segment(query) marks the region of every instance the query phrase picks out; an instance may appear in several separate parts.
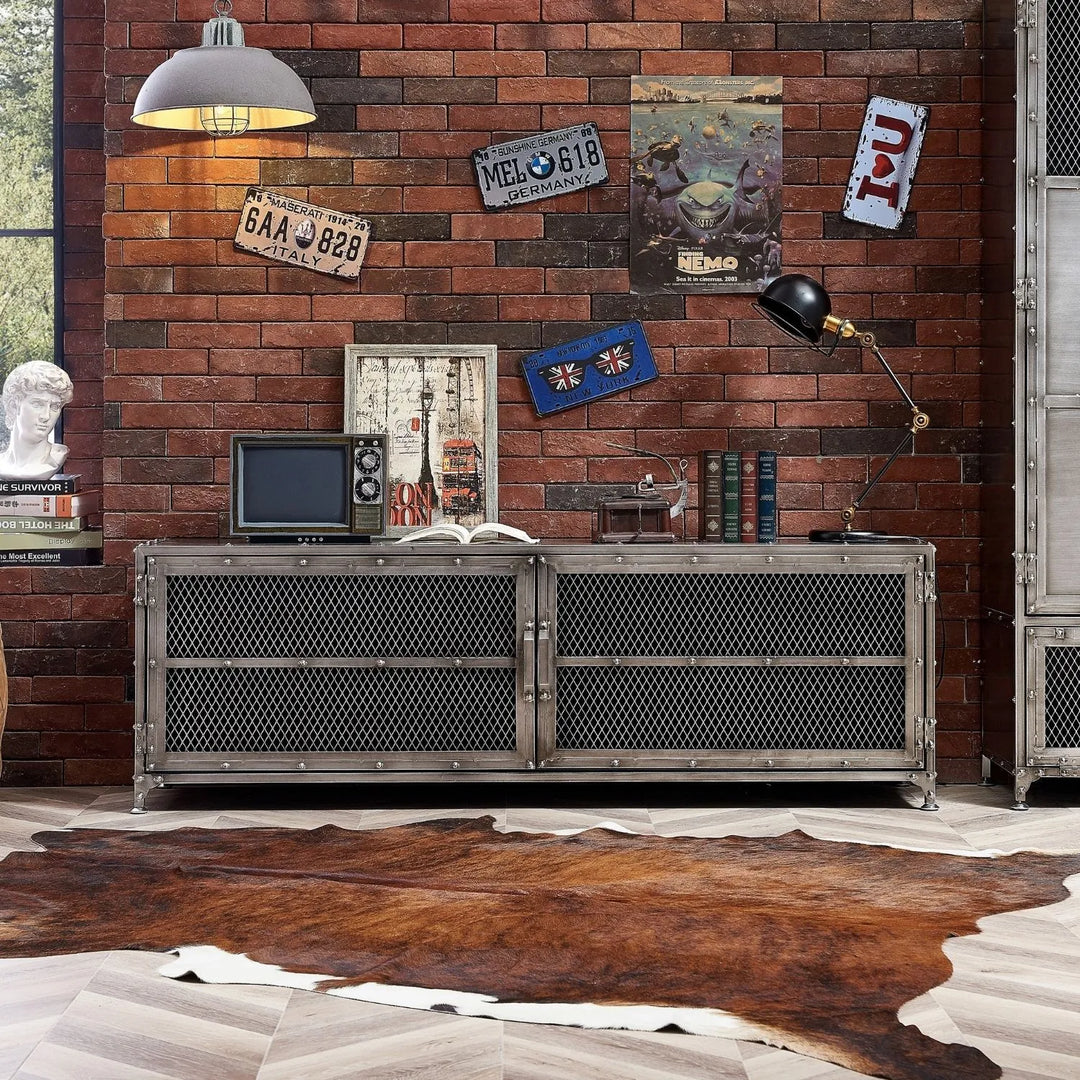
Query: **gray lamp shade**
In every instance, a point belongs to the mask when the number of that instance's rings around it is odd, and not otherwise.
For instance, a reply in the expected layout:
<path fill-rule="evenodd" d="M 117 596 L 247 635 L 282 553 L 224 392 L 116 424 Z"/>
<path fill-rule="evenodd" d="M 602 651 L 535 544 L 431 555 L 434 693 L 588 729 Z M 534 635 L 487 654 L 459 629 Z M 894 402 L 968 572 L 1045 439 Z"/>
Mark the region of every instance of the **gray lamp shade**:
<path fill-rule="evenodd" d="M 149 74 L 136 99 L 132 120 L 144 126 L 178 130 L 204 130 L 213 135 L 232 135 L 246 131 L 280 128 L 306 123 L 316 118 L 312 99 L 301 79 L 286 65 L 265 50 L 246 47 L 242 26 L 230 16 L 233 0 L 214 0 L 212 17 L 203 27 L 202 46 L 180 51 Z"/>
<path fill-rule="evenodd" d="M 248 122 L 234 131 L 282 128 L 307 123 L 316 118 L 313 102 L 305 85 L 292 69 L 265 50 L 233 45 L 209 45 L 181 50 L 151 73 L 137 96 L 132 118 L 136 123 L 155 128 L 214 131 L 207 123 L 207 110 L 238 110 Z"/>

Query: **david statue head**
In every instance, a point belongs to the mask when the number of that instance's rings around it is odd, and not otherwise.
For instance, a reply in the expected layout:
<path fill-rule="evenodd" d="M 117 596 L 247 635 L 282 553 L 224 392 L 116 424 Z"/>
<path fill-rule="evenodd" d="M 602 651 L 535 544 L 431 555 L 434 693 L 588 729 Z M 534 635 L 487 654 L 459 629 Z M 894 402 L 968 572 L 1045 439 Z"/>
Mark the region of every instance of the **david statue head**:
<path fill-rule="evenodd" d="M 60 470 L 68 455 L 68 446 L 49 441 L 63 407 L 73 399 L 72 382 L 65 371 L 52 362 L 36 360 L 24 363 L 14 368 L 4 381 L 2 393 L 4 416 L 10 435 L 9 445 L 0 456 L 0 478 L 26 480 L 48 479 Z"/>

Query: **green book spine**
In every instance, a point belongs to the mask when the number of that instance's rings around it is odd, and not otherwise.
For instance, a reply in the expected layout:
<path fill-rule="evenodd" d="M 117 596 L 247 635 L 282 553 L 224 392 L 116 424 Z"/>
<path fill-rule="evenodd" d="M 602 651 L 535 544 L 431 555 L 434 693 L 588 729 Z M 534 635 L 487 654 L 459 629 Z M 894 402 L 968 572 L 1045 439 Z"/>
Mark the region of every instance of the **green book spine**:
<path fill-rule="evenodd" d="M 741 455 L 739 451 L 724 451 L 723 459 L 723 542 L 740 543 L 740 509 L 739 504 L 741 487 L 740 480 Z"/>
<path fill-rule="evenodd" d="M 74 532 L 20 532 L 4 533 L 0 538 L 0 549 L 10 551 L 89 548 L 103 548 L 103 533 L 99 528 Z"/>

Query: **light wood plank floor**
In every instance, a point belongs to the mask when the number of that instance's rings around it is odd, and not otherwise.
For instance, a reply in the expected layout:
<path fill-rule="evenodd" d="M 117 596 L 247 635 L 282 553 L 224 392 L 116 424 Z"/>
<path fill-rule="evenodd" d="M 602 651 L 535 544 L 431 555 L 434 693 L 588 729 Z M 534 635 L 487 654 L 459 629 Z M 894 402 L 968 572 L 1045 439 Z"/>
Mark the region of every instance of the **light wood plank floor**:
<path fill-rule="evenodd" d="M 756 1043 L 665 1033 L 609 1032 L 516 1024 L 385 1007 L 284 988 L 204 985 L 160 977 L 161 954 L 115 953 L 0 961 L 0 1080 L 538 1080 L 850 1080 L 856 1073 Z M 240 790 L 173 790 L 153 794 L 151 814 L 131 817 L 129 791 L 118 789 L 0 789 L 0 858 L 13 850 L 30 850 L 36 831 L 66 827 L 166 830 L 181 827 L 336 826 L 365 829 L 439 817 L 493 815 L 501 828 L 539 830 L 617 822 L 635 831 L 671 835 L 771 835 L 798 828 L 818 837 L 890 843 L 927 849 L 1080 850 L 1080 784 L 1050 781 L 1036 787 L 1029 813 L 1010 811 L 1011 792 L 1003 787 L 959 786 L 942 788 L 940 813 L 919 813 L 917 792 L 888 785 L 737 785 L 673 789 L 633 783 L 617 787 L 412 787 Z M 1005 1080 L 1080 1078 L 1080 895 L 1049 908 L 990 917 L 979 936 L 950 941 L 945 948 L 956 969 L 950 981 L 904 1006 L 900 1018 L 939 1038 L 973 1043 L 1004 1068 Z"/>

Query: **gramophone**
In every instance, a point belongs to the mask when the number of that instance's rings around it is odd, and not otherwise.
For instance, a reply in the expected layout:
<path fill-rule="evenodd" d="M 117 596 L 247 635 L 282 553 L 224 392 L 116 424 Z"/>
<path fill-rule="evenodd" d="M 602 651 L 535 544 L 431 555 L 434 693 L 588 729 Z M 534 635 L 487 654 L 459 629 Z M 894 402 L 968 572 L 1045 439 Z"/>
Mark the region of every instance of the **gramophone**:
<path fill-rule="evenodd" d="M 851 321 L 832 315 L 829 295 L 821 284 L 806 275 L 794 273 L 779 276 L 764 289 L 754 307 L 780 329 L 799 342 L 826 356 L 831 356 L 840 343 L 853 339 L 872 353 L 911 410 L 911 417 L 899 444 L 865 487 L 840 514 L 843 530 L 812 530 L 809 535 L 809 541 L 850 543 L 880 542 L 888 537 L 882 532 L 853 530 L 852 524 L 863 501 L 901 453 L 910 447 L 913 452 L 915 435 L 929 426 L 930 417 L 915 404 L 881 353 L 873 333 L 858 330 Z M 825 334 L 832 337 L 827 348 L 821 343 Z"/>
<path fill-rule="evenodd" d="M 678 472 L 668 459 L 659 454 L 608 442 L 609 446 L 645 456 L 655 457 L 664 462 L 672 473 L 672 482 L 657 483 L 649 472 L 636 485 L 634 493 L 601 501 L 599 509 L 599 527 L 596 539 L 597 543 L 672 543 L 677 539 L 672 530 L 671 519 L 680 515 L 687 501 L 688 481 L 686 475 L 687 459 L 679 459 Z M 663 494 L 664 491 L 679 491 L 674 505 Z"/>

